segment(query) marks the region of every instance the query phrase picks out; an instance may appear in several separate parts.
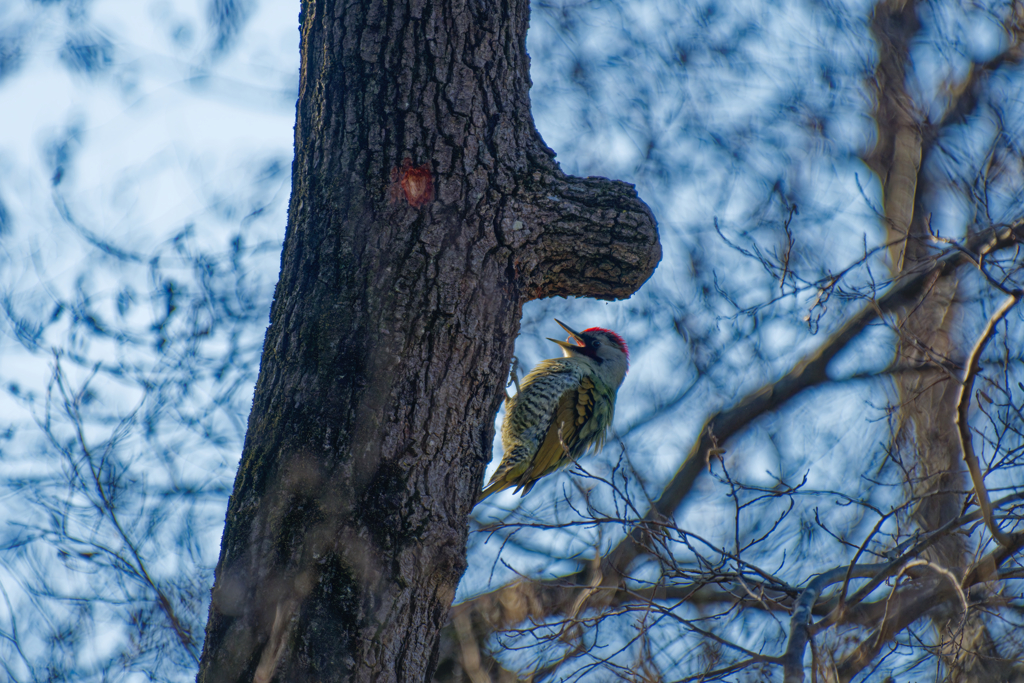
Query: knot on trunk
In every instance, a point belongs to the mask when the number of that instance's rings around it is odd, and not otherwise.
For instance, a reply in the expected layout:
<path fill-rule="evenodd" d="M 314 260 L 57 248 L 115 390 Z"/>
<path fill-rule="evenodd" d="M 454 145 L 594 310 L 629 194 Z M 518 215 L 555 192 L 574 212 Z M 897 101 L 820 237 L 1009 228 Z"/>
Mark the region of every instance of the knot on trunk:
<path fill-rule="evenodd" d="M 513 263 L 517 281 L 526 300 L 555 296 L 584 296 L 608 300 L 629 298 L 652 275 L 662 255 L 655 218 L 649 207 L 639 198 L 633 185 L 601 177 L 578 178 L 565 175 L 556 167 L 533 172 L 527 179 L 520 195 L 502 220 L 506 240 L 514 249 Z"/>

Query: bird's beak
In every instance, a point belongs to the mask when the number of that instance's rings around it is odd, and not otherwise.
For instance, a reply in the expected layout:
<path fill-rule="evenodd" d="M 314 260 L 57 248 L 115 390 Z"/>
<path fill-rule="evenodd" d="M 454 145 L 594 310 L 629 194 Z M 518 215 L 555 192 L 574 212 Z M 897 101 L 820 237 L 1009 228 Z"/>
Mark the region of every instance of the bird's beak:
<path fill-rule="evenodd" d="M 578 343 L 574 344 L 564 341 L 548 338 L 549 340 L 566 349 L 578 349 L 586 346 L 586 344 L 580 333 L 576 332 L 557 319 L 554 321 L 559 324 L 570 336 L 570 337 Z"/>

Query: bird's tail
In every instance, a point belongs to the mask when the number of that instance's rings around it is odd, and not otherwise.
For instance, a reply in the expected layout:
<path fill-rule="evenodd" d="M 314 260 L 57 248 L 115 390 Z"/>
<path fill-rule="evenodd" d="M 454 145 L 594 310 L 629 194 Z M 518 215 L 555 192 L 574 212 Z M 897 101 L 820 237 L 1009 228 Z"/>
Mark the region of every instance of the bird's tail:
<path fill-rule="evenodd" d="M 493 474 L 489 483 L 483 490 L 478 498 L 477 503 L 494 494 L 514 486 L 517 492 L 522 489 L 523 496 L 532 487 L 533 481 L 524 482 L 528 468 L 528 463 L 531 453 L 530 449 L 526 445 L 518 444 L 509 449 L 504 455 L 497 471 Z"/>
<path fill-rule="evenodd" d="M 510 485 L 504 481 L 492 481 L 480 494 L 477 500 L 477 504 L 478 504 L 488 497 L 503 490 Z"/>

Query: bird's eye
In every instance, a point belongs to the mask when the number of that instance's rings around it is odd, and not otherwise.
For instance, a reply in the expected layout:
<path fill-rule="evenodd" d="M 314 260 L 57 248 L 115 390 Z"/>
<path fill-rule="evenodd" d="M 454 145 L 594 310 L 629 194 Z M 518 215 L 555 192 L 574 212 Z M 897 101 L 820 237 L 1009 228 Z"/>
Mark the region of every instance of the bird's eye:
<path fill-rule="evenodd" d="M 595 348 L 597 348 L 601 346 L 601 342 L 597 340 L 595 340 L 594 342 L 593 340 L 592 346 Z"/>

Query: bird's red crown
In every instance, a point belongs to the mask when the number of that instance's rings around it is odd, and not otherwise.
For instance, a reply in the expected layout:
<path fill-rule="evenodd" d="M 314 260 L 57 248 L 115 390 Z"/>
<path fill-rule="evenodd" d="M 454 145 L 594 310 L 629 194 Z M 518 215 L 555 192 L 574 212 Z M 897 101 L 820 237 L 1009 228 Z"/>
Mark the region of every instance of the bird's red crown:
<path fill-rule="evenodd" d="M 597 327 L 593 327 L 582 331 L 585 333 L 600 332 L 606 334 L 613 342 L 617 344 L 621 351 L 625 354 L 628 362 L 629 356 L 629 351 L 626 342 L 620 335 L 613 331 L 603 328 Z"/>

